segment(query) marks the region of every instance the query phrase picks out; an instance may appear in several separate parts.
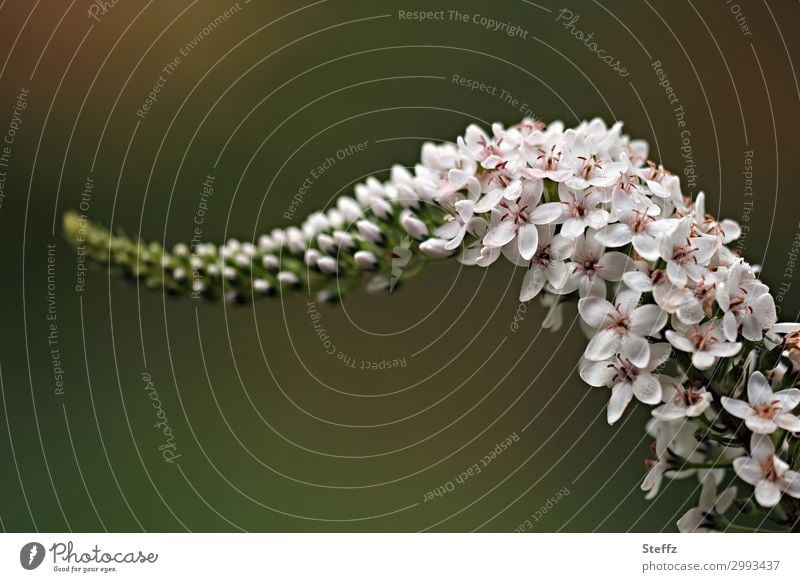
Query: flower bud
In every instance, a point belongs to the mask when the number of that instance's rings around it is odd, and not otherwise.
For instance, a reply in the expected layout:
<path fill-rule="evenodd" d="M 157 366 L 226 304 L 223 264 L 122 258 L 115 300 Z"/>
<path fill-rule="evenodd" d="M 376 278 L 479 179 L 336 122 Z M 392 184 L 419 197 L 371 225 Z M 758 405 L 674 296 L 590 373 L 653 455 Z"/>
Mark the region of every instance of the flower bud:
<path fill-rule="evenodd" d="M 337 207 L 342 214 L 347 223 L 352 223 L 359 219 L 362 215 L 362 209 L 358 203 L 353 199 L 344 195 L 337 200 Z"/>
<path fill-rule="evenodd" d="M 332 237 L 328 234 L 322 233 L 317 236 L 317 243 L 320 249 L 321 250 L 326 253 L 334 253 L 336 250 L 336 246 Z"/>
<path fill-rule="evenodd" d="M 338 246 L 345 248 L 351 249 L 356 247 L 356 244 L 353 238 L 349 233 L 339 230 L 338 230 L 333 233 L 333 239 Z"/>
<path fill-rule="evenodd" d="M 377 244 L 382 244 L 384 240 L 383 235 L 379 227 L 369 220 L 359 220 L 356 224 L 358 230 L 362 237 Z"/>
<path fill-rule="evenodd" d="M 280 284 L 285 287 L 295 287 L 299 286 L 300 282 L 299 278 L 294 273 L 287 271 L 281 271 L 276 276 Z"/>
<path fill-rule="evenodd" d="M 252 284 L 255 292 L 262 293 L 268 293 L 271 289 L 271 287 L 267 281 L 262 279 L 255 279 Z"/>
<path fill-rule="evenodd" d="M 326 256 L 322 256 L 318 258 L 317 263 L 318 268 L 324 273 L 331 275 L 334 275 L 338 273 L 338 268 L 337 261 L 332 257 Z"/>
<path fill-rule="evenodd" d="M 451 255 L 454 251 L 445 249 L 446 240 L 435 238 L 431 238 L 419 244 L 419 248 L 423 253 L 432 258 L 438 259 L 445 258 Z"/>
<path fill-rule="evenodd" d="M 272 272 L 278 271 L 280 264 L 278 258 L 274 255 L 270 254 L 265 254 L 262 258 L 262 264 L 264 268 Z"/>
<path fill-rule="evenodd" d="M 377 259 L 373 253 L 369 251 L 359 251 L 354 254 L 354 259 L 359 268 L 366 270 L 372 270 L 376 267 L 378 263 Z"/>
<path fill-rule="evenodd" d="M 251 262 L 251 258 L 243 252 L 239 252 L 234 256 L 234 261 L 237 266 L 241 268 L 248 268 Z"/>
<path fill-rule="evenodd" d="M 188 256 L 189 252 L 188 246 L 184 243 L 177 243 L 173 248 L 173 254 L 179 257 L 183 257 Z"/>
<path fill-rule="evenodd" d="M 296 227 L 290 227 L 286 230 L 287 246 L 291 252 L 297 255 L 302 255 L 306 247 L 306 241 L 301 231 Z"/>
<path fill-rule="evenodd" d="M 305 251 L 304 260 L 307 265 L 311 267 L 318 266 L 318 260 L 322 254 L 317 250 L 312 248 Z"/>
<path fill-rule="evenodd" d="M 263 252 L 270 252 L 275 249 L 275 245 L 271 238 L 267 235 L 261 235 L 258 240 L 258 248 Z"/>
<path fill-rule="evenodd" d="M 419 240 L 429 235 L 428 227 L 409 210 L 405 210 L 401 215 L 401 224 L 411 237 Z"/>

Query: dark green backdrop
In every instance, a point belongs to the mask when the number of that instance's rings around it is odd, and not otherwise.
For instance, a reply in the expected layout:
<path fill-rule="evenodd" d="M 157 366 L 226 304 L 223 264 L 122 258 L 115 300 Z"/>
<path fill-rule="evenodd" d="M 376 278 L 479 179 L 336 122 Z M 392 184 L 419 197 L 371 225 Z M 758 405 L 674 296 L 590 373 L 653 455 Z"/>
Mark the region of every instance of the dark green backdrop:
<path fill-rule="evenodd" d="M 520 313 L 516 298 L 522 274 L 501 262 L 487 271 L 446 264 L 411 281 L 393 296 L 354 294 L 340 307 L 318 306 L 322 324 L 340 356 L 328 355 L 313 330 L 304 297 L 240 307 L 164 298 L 92 266 L 79 293 L 77 258 L 52 227 L 64 210 L 78 207 L 88 177 L 94 181 L 87 212 L 93 218 L 169 244 L 191 237 L 206 176 L 214 175 L 214 189 L 202 227 L 206 239 L 243 238 L 289 222 L 283 215 L 296 191 L 313 169 L 346 145 L 367 142 L 366 150 L 338 160 L 311 185 L 297 211 L 298 220 L 371 173 L 385 178 L 392 163 L 414 164 L 422 139 L 453 140 L 468 123 L 516 122 L 525 103 L 539 118 L 573 123 L 596 115 L 625 122 L 626 132 L 651 141 L 651 157 L 678 172 L 694 172 L 695 186 L 684 181 L 685 191 L 706 190 L 709 211 L 749 222 L 744 251 L 774 288 L 783 283 L 781 316 L 795 320 L 800 304 L 790 251 L 798 231 L 798 81 L 791 62 L 798 57 L 797 2 L 654 1 L 470 2 L 241 1 L 238 8 L 226 0 L 165 2 L 123 0 L 103 11 L 85 0 L 35 3 L 10 0 L 0 7 L 0 133 L 7 134 L 20 90 L 30 91 L 11 148 L 0 214 L 2 296 L 0 454 L 0 521 L 4 530 L 241 530 L 280 531 L 513 530 L 529 519 L 534 531 L 673 530 L 676 517 L 690 504 L 695 480 L 670 483 L 653 503 L 638 490 L 650 444 L 643 432 L 647 411 L 635 408 L 614 428 L 605 425 L 606 391 L 585 387 L 574 371 L 584 342 L 571 313 L 558 334 L 539 330 L 543 311 L 536 302 Z M 143 374 L 148 374 L 173 435 L 175 462 L 166 463 L 158 446 L 165 445 Z M 582 30 L 629 71 L 625 78 L 606 65 L 569 31 Z M 399 11 L 445 10 L 445 21 L 404 21 Z M 516 37 L 482 27 L 476 13 L 520 28 Z M 499 87 L 494 96 L 453 83 L 453 74 Z M 405 367 L 361 371 L 361 361 L 402 360 Z M 513 433 L 520 438 L 486 464 L 480 460 Z M 161 74 L 161 88 L 147 114 L 136 116 Z M 678 102 L 671 102 L 653 62 L 659 60 Z M 579 17 L 570 30 L 557 20 L 563 7 Z M 481 471 L 458 483 L 454 478 L 477 463 Z M 450 19 L 448 9 L 468 14 L 468 23 Z M 171 74 L 162 71 L 188 45 Z M 425 502 L 426 493 L 441 487 L 447 492 Z M 679 127 L 674 108 L 683 107 L 685 127 Z M 65 384 L 59 394 L 53 356 Z M 742 174 L 751 151 L 752 177 Z M 754 197 L 744 195 L 750 178 Z"/>

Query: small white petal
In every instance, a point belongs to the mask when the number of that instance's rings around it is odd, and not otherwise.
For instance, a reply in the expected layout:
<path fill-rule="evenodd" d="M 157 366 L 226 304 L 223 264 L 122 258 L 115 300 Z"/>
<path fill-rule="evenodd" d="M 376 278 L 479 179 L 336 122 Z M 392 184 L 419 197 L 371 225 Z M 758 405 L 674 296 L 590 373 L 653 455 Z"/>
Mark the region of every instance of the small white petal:
<path fill-rule="evenodd" d="M 769 405 L 773 399 L 773 392 L 770 384 L 761 372 L 757 371 L 749 377 L 747 388 L 749 403 L 754 407 Z"/>
<path fill-rule="evenodd" d="M 745 424 L 753 433 L 765 435 L 772 434 L 778 427 L 774 421 L 770 419 L 755 415 L 751 415 L 745 419 Z"/>
<path fill-rule="evenodd" d="M 755 487 L 755 493 L 756 501 L 763 507 L 773 507 L 780 502 L 781 492 L 778 486 L 773 482 L 763 478 Z"/>
<path fill-rule="evenodd" d="M 533 224 L 523 224 L 519 229 L 518 240 L 519 252 L 522 257 L 527 260 L 531 259 L 536 252 L 539 240 L 537 227 Z"/>
<path fill-rule="evenodd" d="M 492 227 L 484 238 L 483 242 L 485 246 L 497 248 L 501 247 L 514 239 L 516 232 L 516 225 L 510 220 L 501 220 L 500 222 Z"/>
<path fill-rule="evenodd" d="M 793 433 L 800 433 L 800 418 L 794 415 L 786 413 L 777 413 L 773 419 L 776 425 L 783 429 Z"/>
<path fill-rule="evenodd" d="M 642 368 L 646 367 L 650 359 L 650 344 L 643 337 L 636 335 L 628 335 L 622 340 L 621 351 L 622 356 L 638 368 Z"/>
<path fill-rule="evenodd" d="M 599 332 L 591 339 L 586 348 L 583 356 L 592 361 L 599 361 L 607 359 L 614 355 L 618 352 L 620 345 L 620 336 L 612 329 L 607 329 Z"/>
<path fill-rule="evenodd" d="M 721 396 L 721 403 L 724 409 L 734 416 L 741 419 L 745 419 L 754 414 L 752 407 L 748 403 L 741 400 L 731 398 L 726 396 Z"/>
<path fill-rule="evenodd" d="M 761 466 L 755 459 L 748 457 L 740 457 L 733 460 L 733 466 L 736 473 L 742 480 L 751 485 L 756 485 L 763 477 L 763 472 Z"/>
<path fill-rule="evenodd" d="M 659 403 L 661 399 L 661 387 L 656 377 L 651 374 L 646 373 L 638 375 L 633 384 L 633 392 L 638 400 L 646 404 L 654 405 Z"/>
<path fill-rule="evenodd" d="M 546 279 L 546 275 L 543 268 L 537 264 L 533 264 L 527 271 L 524 278 L 520 292 L 519 301 L 524 302 L 529 301 L 538 295 L 543 287 Z"/>
<path fill-rule="evenodd" d="M 637 234 L 632 237 L 632 243 L 635 251 L 643 258 L 649 261 L 655 261 L 660 257 L 658 240 L 654 237 L 644 234 Z"/>
<path fill-rule="evenodd" d="M 578 303 L 578 311 L 585 322 L 592 327 L 599 327 L 611 321 L 610 315 L 615 311 L 614 306 L 605 299 L 597 297 L 581 298 Z"/>
<path fill-rule="evenodd" d="M 666 330 L 665 335 L 672 346 L 681 351 L 688 352 L 693 352 L 695 348 L 694 344 L 689 339 L 673 330 Z"/>
<path fill-rule="evenodd" d="M 593 362 L 586 360 L 582 360 L 580 367 L 580 376 L 589 385 L 595 387 L 609 386 L 615 375 L 613 367 L 609 366 L 607 362 Z"/>
<path fill-rule="evenodd" d="M 606 280 L 613 281 L 617 281 L 621 280 L 623 273 L 631 268 L 633 264 L 629 257 L 620 252 L 615 251 L 611 251 L 604 254 L 598 262 L 599 272 L 601 277 Z"/>
<path fill-rule="evenodd" d="M 627 383 L 618 383 L 612 388 L 612 392 L 607 409 L 607 421 L 609 425 L 613 424 L 620 419 L 626 408 L 633 396 L 633 392 L 631 384 Z"/>
<path fill-rule="evenodd" d="M 530 212 L 529 217 L 530 221 L 535 224 L 550 224 L 558 221 L 564 216 L 564 212 L 567 207 L 561 203 L 555 202 L 553 203 L 546 203 L 538 206 Z"/>
<path fill-rule="evenodd" d="M 705 370 L 709 369 L 714 366 L 716 361 L 716 357 L 711 354 L 707 351 L 698 351 L 693 354 L 692 359 L 692 364 L 699 370 Z"/>

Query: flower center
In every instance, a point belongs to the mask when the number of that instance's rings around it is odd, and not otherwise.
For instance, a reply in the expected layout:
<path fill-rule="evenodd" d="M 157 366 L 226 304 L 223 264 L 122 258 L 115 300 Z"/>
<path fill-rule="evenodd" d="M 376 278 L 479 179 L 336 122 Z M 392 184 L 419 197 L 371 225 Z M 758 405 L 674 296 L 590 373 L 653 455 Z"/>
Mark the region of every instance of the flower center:
<path fill-rule="evenodd" d="M 697 263 L 697 259 L 694 255 L 698 250 L 691 243 L 690 239 L 687 238 L 686 245 L 680 245 L 675 247 L 672 260 L 679 264 L 683 264 L 691 262 Z"/>
<path fill-rule="evenodd" d="M 613 368 L 615 372 L 614 379 L 615 382 L 620 381 L 628 383 L 633 383 L 638 376 L 639 370 L 629 362 L 622 360 L 618 355 L 617 357 L 621 364 L 609 364 L 609 366 Z"/>
<path fill-rule="evenodd" d="M 551 247 L 549 243 L 541 248 L 531 261 L 531 263 L 535 262 L 544 267 L 550 266 L 552 261 L 551 252 Z"/>
<path fill-rule="evenodd" d="M 762 418 L 768 419 L 772 419 L 775 415 L 781 408 L 779 400 L 773 400 L 771 403 L 759 406 L 754 408 L 756 415 Z"/>
<path fill-rule="evenodd" d="M 627 224 L 634 233 L 646 232 L 649 223 L 655 219 L 645 212 L 638 210 L 633 210 L 634 216 Z"/>
<path fill-rule="evenodd" d="M 556 146 L 554 144 L 550 150 L 549 155 L 544 149 L 540 148 L 538 150 L 540 154 L 537 158 L 537 160 L 544 160 L 544 169 L 548 171 L 554 170 L 557 166 L 560 160 L 561 153 L 555 151 Z"/>
<path fill-rule="evenodd" d="M 693 342 L 698 352 L 699 351 L 703 351 L 710 345 L 718 341 L 718 339 L 712 335 L 711 336 L 710 330 L 705 333 L 700 333 L 698 330 L 688 336 L 688 339 Z"/>
<path fill-rule="evenodd" d="M 686 406 L 692 406 L 697 404 L 703 401 L 703 395 L 700 393 L 692 389 L 681 390 L 679 389 L 675 396 L 675 400 L 682 400 Z"/>
<path fill-rule="evenodd" d="M 500 203 L 500 206 L 507 210 L 500 219 L 505 220 L 509 219 L 513 220 L 516 225 L 527 223 L 529 219 L 527 211 L 528 205 L 518 206 L 521 200 L 521 196 L 514 201 L 514 206 L 517 208 L 512 208 L 505 200 Z"/>
<path fill-rule="evenodd" d="M 762 466 L 762 471 L 766 479 L 774 482 L 778 480 L 779 476 L 774 461 L 774 455 L 770 454 L 767 458 L 765 462 Z"/>

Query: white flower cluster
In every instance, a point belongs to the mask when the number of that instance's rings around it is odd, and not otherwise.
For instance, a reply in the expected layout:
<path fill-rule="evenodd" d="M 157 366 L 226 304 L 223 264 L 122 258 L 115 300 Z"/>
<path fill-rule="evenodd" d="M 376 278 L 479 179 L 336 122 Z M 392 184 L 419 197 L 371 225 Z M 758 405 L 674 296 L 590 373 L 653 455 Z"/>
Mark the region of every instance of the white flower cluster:
<path fill-rule="evenodd" d="M 368 290 L 393 290 L 400 272 L 409 277 L 426 261 L 457 255 L 463 264 L 487 267 L 502 256 L 525 270 L 519 297 L 524 302 L 538 296 L 550 310 L 543 326 L 556 329 L 561 325 L 563 304 L 574 298 L 588 339 L 579 374 L 589 385 L 609 390 L 607 422 L 616 423 L 634 398 L 652 408 L 648 431 L 655 439 L 655 458 L 642 485 L 649 498 L 657 495 L 663 479 L 696 475 L 702 483 L 701 503 L 678 522 L 683 530 L 724 529 L 734 489 L 715 493 L 725 477 L 734 475 L 754 488 L 755 503 L 744 502 L 739 511 L 756 512 L 793 530 L 800 530 L 800 427 L 797 411 L 800 395 L 800 325 L 778 323 L 774 299 L 753 268 L 727 246 L 742 234 L 735 221 L 717 220 L 706 213 L 703 192 L 693 200 L 683 195 L 678 177 L 649 161 L 647 142 L 628 140 L 618 123 L 609 128 L 599 118 L 572 128 L 525 119 L 515 127 L 492 126 L 490 135 L 473 124 L 456 143 L 424 144 L 420 163 L 411 171 L 395 165 L 387 182 L 371 178 L 329 208 L 309 216 L 302 225 L 273 230 L 252 243 L 232 240 L 225 244 L 177 245 L 170 254 L 92 225 L 86 239 L 93 258 L 111 261 L 156 287 L 237 300 L 290 288 L 314 290 L 333 298 L 367 280 Z M 65 217 L 65 229 L 74 238 L 79 226 L 75 216 Z"/>
<path fill-rule="evenodd" d="M 693 201 L 682 194 L 678 177 L 647 160 L 647 144 L 624 137 L 619 123 L 610 128 L 598 119 L 568 130 L 559 122 L 547 126 L 527 120 L 509 129 L 495 123 L 490 135 L 473 125 L 456 144 L 428 145 L 424 153 L 434 199 L 451 217 L 421 248 L 439 257 L 459 250 L 461 262 L 486 267 L 502 256 L 526 270 L 519 299 L 526 302 L 541 293 L 550 295 L 549 306 L 577 293 L 579 313 L 590 337 L 579 373 L 590 386 L 610 388 L 607 418 L 610 424 L 618 421 L 633 398 L 653 407 L 649 430 L 656 438 L 656 458 L 642 486 L 650 498 L 657 494 L 662 478 L 698 475 L 706 491 L 705 504 L 726 472 L 717 466 L 731 466 L 739 478 L 754 486 L 756 503 L 767 508 L 777 506 L 783 494 L 800 499 L 800 477 L 784 460 L 800 429 L 795 410 L 800 402 L 800 389 L 775 390 L 761 371 L 758 347 L 764 348 L 764 335 L 797 331 L 800 327 L 777 323 L 775 302 L 767 287 L 755 277 L 758 271 L 725 245 L 739 238 L 741 230 L 733 220 L 718 221 L 706 213 L 703 192 Z M 789 375 L 784 364 L 768 371 L 777 387 L 796 382 L 796 365 Z M 747 386 L 748 402 L 733 398 Z M 699 426 L 705 438 L 695 437 Z"/>

